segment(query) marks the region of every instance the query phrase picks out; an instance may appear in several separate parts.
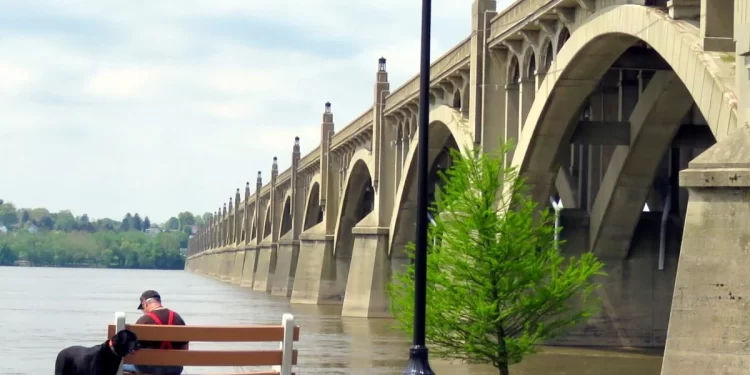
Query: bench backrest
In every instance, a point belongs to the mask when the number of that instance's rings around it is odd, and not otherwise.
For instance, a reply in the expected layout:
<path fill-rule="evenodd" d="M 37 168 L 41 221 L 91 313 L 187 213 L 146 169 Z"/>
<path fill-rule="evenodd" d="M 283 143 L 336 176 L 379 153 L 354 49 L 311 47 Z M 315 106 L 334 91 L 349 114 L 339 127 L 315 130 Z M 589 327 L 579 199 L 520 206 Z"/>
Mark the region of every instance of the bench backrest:
<path fill-rule="evenodd" d="M 142 349 L 124 359 L 123 363 L 141 365 L 217 366 L 275 366 L 280 374 L 290 374 L 292 365 L 297 365 L 297 351 L 293 346 L 293 341 L 299 341 L 299 327 L 294 325 L 294 317 L 290 314 L 283 314 L 281 325 L 265 326 L 172 326 L 129 324 L 125 323 L 124 313 L 116 313 L 116 323 L 108 326 L 107 338 L 111 337 L 120 329 L 128 329 L 134 332 L 140 341 L 205 342 L 280 342 L 279 349 L 233 350 L 178 350 Z"/>

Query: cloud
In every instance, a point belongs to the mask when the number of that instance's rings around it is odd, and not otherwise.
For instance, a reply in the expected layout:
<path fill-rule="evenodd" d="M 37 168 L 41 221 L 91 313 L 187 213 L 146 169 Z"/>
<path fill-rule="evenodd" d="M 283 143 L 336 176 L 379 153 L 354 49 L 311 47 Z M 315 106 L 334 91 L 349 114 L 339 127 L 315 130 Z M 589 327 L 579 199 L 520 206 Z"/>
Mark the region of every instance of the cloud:
<path fill-rule="evenodd" d="M 338 131 L 372 104 L 377 57 L 386 56 L 391 86 L 394 90 L 419 71 L 420 3 L 395 0 L 377 2 L 342 0 L 217 1 L 185 0 L 179 3 L 139 0 L 126 3 L 106 0 L 0 2 L 0 144 L 4 154 L 0 187 L 0 197 L 23 207 L 47 207 L 53 210 L 67 209 L 94 217 L 121 218 L 126 212 L 148 215 L 158 223 L 185 209 L 198 213 L 215 210 L 248 181 L 253 183 L 259 169 L 267 182 L 273 156 L 278 156 L 280 170 L 289 167 L 294 137 L 299 135 L 303 155 L 318 145 L 324 102 L 331 101 Z M 471 1 L 435 0 L 433 4 L 433 58 L 441 55 L 469 34 Z"/>
<path fill-rule="evenodd" d="M 10 95 L 32 82 L 34 78 L 33 73 L 31 70 L 18 65 L 0 62 L 0 82 L 2 82 L 0 89 L 3 94 Z"/>
<path fill-rule="evenodd" d="M 158 73 L 146 68 L 126 67 L 124 68 L 115 68 L 103 69 L 96 72 L 86 85 L 85 92 L 90 95 L 96 96 L 113 97 L 125 97 L 140 96 L 149 89 L 151 85 L 155 84 L 158 79 Z"/>

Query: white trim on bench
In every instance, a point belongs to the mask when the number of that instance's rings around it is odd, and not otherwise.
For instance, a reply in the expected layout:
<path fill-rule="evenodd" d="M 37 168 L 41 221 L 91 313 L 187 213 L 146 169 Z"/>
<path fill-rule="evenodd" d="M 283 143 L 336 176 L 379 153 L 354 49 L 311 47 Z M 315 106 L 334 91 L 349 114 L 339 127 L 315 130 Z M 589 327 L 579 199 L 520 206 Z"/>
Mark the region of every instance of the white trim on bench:
<path fill-rule="evenodd" d="M 284 341 L 280 342 L 280 348 L 282 351 L 282 362 L 281 366 L 272 366 L 272 370 L 279 372 L 280 375 L 291 375 L 294 337 L 294 318 L 292 314 L 286 313 L 282 315 L 282 322 L 281 324 L 284 328 Z"/>
<path fill-rule="evenodd" d="M 116 312 L 115 315 L 115 327 L 116 325 L 115 333 L 116 333 L 124 329 L 125 329 L 126 323 L 126 317 L 124 312 Z M 117 375 L 123 375 L 123 360 L 121 359 L 119 367 L 117 373 Z"/>

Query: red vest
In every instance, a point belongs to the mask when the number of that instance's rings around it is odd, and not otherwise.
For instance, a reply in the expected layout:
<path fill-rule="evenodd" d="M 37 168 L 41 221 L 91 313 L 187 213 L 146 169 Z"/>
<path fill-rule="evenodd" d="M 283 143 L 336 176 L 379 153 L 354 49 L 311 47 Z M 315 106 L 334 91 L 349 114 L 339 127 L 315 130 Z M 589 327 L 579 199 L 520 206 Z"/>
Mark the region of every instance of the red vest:
<path fill-rule="evenodd" d="M 160 320 L 156 314 L 150 312 L 146 314 L 146 315 L 150 317 L 157 325 L 163 325 L 162 321 Z M 173 348 L 172 343 L 170 342 L 161 342 L 160 349 L 167 349 L 172 350 Z M 167 325 L 173 325 L 174 317 L 174 312 L 170 310 L 169 309 L 169 313 Z"/>

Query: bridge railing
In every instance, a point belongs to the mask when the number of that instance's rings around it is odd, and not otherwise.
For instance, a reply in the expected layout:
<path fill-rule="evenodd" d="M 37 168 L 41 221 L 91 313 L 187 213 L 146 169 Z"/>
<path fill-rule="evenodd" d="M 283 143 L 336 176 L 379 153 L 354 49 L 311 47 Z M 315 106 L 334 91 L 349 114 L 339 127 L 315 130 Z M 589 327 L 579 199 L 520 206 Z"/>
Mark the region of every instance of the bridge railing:
<path fill-rule="evenodd" d="M 430 78 L 431 82 L 441 78 L 446 72 L 451 71 L 456 67 L 464 64 L 470 58 L 471 37 L 468 37 L 447 52 L 431 64 L 430 73 Z M 386 98 L 385 109 L 386 114 L 413 99 L 417 97 L 419 89 L 419 73 L 404 84 L 395 90 Z"/>

